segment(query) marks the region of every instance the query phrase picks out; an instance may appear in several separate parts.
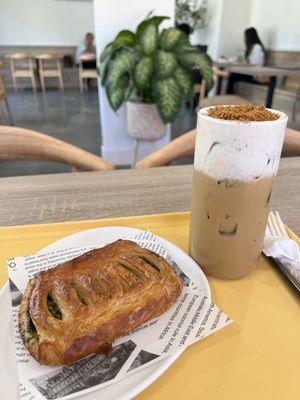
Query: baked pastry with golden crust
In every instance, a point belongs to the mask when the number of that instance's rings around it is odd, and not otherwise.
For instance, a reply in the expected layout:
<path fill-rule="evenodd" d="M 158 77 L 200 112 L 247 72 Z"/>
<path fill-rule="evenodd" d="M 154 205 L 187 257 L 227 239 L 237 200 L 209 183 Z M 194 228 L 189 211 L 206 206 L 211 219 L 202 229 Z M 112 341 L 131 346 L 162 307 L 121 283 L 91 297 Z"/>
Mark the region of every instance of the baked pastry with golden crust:
<path fill-rule="evenodd" d="M 119 240 L 102 248 L 93 250 L 49 270 L 38 273 L 29 281 L 20 306 L 19 317 L 19 330 L 25 345 L 34 358 L 42 364 L 53 365 L 66 365 L 93 353 L 104 353 L 109 351 L 114 339 L 139 326 L 147 321 L 164 313 L 177 299 L 182 289 L 182 282 L 164 258 L 128 240 Z"/>

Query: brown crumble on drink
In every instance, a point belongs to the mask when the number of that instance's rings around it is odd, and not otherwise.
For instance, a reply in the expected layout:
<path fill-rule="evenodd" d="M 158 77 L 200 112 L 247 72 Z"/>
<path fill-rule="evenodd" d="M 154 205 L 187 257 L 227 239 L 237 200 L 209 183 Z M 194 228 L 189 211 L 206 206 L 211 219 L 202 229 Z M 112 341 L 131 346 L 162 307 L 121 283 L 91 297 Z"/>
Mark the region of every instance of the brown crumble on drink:
<path fill-rule="evenodd" d="M 251 121 L 271 121 L 279 119 L 279 115 L 266 109 L 264 105 L 243 104 L 241 105 L 216 106 L 208 109 L 207 114 L 209 116 L 215 118 L 226 120 Z"/>

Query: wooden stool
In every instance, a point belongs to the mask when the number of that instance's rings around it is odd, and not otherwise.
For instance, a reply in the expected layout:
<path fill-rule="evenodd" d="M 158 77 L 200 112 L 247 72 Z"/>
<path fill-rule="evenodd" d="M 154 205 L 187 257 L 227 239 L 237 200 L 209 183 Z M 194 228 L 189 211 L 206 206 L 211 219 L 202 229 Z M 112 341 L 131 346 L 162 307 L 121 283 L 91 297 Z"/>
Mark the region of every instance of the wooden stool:
<path fill-rule="evenodd" d="M 37 61 L 38 59 L 39 67 L 39 73 L 42 91 L 45 92 L 46 89 L 45 84 L 45 78 L 47 77 L 51 77 L 58 78 L 59 87 L 61 92 L 65 91 L 64 90 L 64 87 L 62 75 L 62 70 L 61 66 L 60 57 L 58 54 L 52 53 L 46 53 L 48 54 L 43 54 L 36 56 Z M 50 65 L 51 62 L 51 68 L 45 68 L 45 64 L 48 60 Z M 55 68 L 53 68 L 53 63 L 55 64 Z"/>
<path fill-rule="evenodd" d="M 36 84 L 34 74 L 33 58 L 27 53 L 16 53 L 14 54 L 10 54 L 6 56 L 10 61 L 11 68 L 11 72 L 13 84 L 16 93 L 18 89 L 17 84 L 17 79 L 15 78 L 30 78 L 31 80 L 32 89 L 35 93 L 36 91 Z M 22 61 L 27 63 L 28 64 L 28 68 L 20 67 L 22 66 L 17 67 L 17 65 L 16 65 L 18 61 Z"/>
<path fill-rule="evenodd" d="M 84 79 L 89 79 L 87 78 L 94 79 L 98 79 L 98 75 L 97 68 L 84 68 L 84 62 L 96 62 L 96 57 L 95 55 L 91 53 L 87 53 L 80 56 L 79 65 L 79 80 L 80 92 L 83 93 L 84 89 Z"/>

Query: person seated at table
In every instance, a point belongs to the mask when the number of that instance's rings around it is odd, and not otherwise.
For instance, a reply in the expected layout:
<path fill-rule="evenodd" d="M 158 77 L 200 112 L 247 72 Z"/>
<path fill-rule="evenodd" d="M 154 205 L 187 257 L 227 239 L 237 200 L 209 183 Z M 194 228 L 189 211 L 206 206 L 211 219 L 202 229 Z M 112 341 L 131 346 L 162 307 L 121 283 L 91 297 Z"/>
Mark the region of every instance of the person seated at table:
<path fill-rule="evenodd" d="M 246 49 L 245 48 L 244 63 L 255 66 L 261 66 L 265 65 L 266 59 L 266 52 L 263 44 L 260 39 L 256 29 L 253 27 L 249 27 L 251 28 L 246 29 L 244 33 L 244 38 Z M 235 82 L 242 81 L 260 83 L 265 83 L 267 82 L 258 81 L 254 78 L 248 75 L 233 73 L 229 77 L 227 89 L 227 93 L 230 94 L 234 93 L 234 86 Z"/>
<path fill-rule="evenodd" d="M 245 62 L 251 65 L 261 66 L 265 65 L 266 59 L 266 53 L 265 48 L 260 39 L 256 29 L 252 27 L 249 28 L 244 31 L 245 45 L 246 45 L 245 54 Z"/>
<path fill-rule="evenodd" d="M 80 59 L 80 57 L 84 54 L 95 54 L 96 56 L 96 50 L 93 42 L 94 40 L 94 36 L 91 32 L 87 32 L 89 33 L 86 33 L 84 41 L 79 44 L 76 51 L 76 64 L 79 65 Z M 96 61 L 83 61 L 83 67 L 86 68 L 96 68 Z"/>

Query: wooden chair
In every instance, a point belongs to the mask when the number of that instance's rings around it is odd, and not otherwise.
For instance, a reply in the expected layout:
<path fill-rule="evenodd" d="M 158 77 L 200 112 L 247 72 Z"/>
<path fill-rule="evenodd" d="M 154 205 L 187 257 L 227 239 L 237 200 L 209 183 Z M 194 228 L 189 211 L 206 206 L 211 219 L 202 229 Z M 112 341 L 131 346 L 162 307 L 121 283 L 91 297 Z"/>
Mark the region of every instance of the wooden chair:
<path fill-rule="evenodd" d="M 239 96 L 233 95 L 217 95 L 216 93 L 218 85 L 218 80 L 222 77 L 227 77 L 229 72 L 218 69 L 214 69 L 214 78 L 215 82 L 214 86 L 212 90 L 212 97 L 206 97 L 206 84 L 205 80 L 202 80 L 201 84 L 194 84 L 193 95 L 190 101 L 190 109 L 193 110 L 193 99 L 195 94 L 199 94 L 198 108 L 220 105 L 226 104 L 227 105 L 234 105 L 247 104 L 251 102 Z"/>
<path fill-rule="evenodd" d="M 10 54 L 6 56 L 10 61 L 12 80 L 15 92 L 17 92 L 18 88 L 17 83 L 17 78 L 31 78 L 32 91 L 36 92 L 36 85 L 34 73 L 34 69 L 33 60 L 31 56 L 27 53 L 16 53 L 14 54 Z M 27 64 L 27 69 L 26 67 L 24 64 Z M 19 64 L 22 63 L 22 65 Z"/>
<path fill-rule="evenodd" d="M 39 73 L 42 91 L 45 92 L 46 89 L 45 84 L 45 78 L 52 77 L 57 78 L 58 80 L 60 91 L 63 92 L 64 90 L 64 86 L 62 74 L 61 62 L 60 58 L 61 58 L 58 54 L 54 53 L 47 53 L 36 56 L 39 66 Z M 47 69 L 46 67 L 47 61 L 49 65 Z"/>
<path fill-rule="evenodd" d="M 149 168 L 153 167 L 166 166 L 171 164 L 175 160 L 194 155 L 195 143 L 195 130 L 192 130 L 175 139 L 165 146 L 136 163 L 135 168 Z M 288 154 L 300 155 L 300 131 L 298 131 L 287 128 L 283 146 L 283 153 Z"/>
<path fill-rule="evenodd" d="M 114 165 L 110 162 L 70 144 L 44 134 L 21 128 L 5 126 L 0 126 L 0 160 L 39 160 L 60 162 L 71 166 L 73 171 L 86 170 L 93 171 L 97 171 L 109 169 L 114 169 Z"/>
<path fill-rule="evenodd" d="M 84 62 L 95 62 L 96 64 L 96 56 L 92 53 L 88 53 L 80 56 L 79 65 L 79 80 L 80 92 L 83 93 L 84 89 L 84 79 L 98 79 L 98 75 L 97 68 L 84 68 Z"/>
<path fill-rule="evenodd" d="M 6 110 L 10 120 L 10 124 L 13 125 L 14 125 L 12 115 L 8 98 L 6 91 L 5 85 L 1 73 L 0 76 L 0 122 L 2 119 L 4 114 L 2 104 L 4 103 L 6 107 Z"/>

